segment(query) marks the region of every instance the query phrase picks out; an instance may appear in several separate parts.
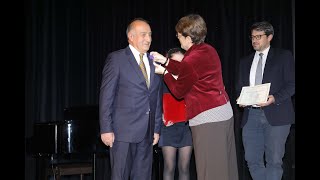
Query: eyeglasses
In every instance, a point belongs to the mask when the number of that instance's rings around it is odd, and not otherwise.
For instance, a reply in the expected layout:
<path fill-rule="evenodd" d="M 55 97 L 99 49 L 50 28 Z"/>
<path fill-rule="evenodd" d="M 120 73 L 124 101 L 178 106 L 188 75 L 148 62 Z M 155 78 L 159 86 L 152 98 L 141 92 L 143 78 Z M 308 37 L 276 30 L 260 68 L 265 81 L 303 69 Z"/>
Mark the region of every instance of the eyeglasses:
<path fill-rule="evenodd" d="M 267 34 L 262 34 L 262 35 L 250 36 L 249 37 L 250 40 L 255 40 L 253 39 L 260 40 L 263 35 L 265 35 Z"/>

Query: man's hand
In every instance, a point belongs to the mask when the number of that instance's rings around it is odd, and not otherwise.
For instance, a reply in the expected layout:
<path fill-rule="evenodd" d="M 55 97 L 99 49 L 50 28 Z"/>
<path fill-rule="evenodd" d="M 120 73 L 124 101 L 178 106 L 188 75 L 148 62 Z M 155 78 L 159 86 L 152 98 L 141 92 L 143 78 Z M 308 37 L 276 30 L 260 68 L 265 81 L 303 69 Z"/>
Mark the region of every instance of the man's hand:
<path fill-rule="evenodd" d="M 246 107 L 246 105 L 239 104 L 238 103 L 239 107 L 243 107 L 241 108 Z M 239 97 L 235 100 L 238 102 Z"/>
<path fill-rule="evenodd" d="M 261 107 L 267 106 L 275 102 L 275 99 L 273 95 L 269 95 L 268 98 L 267 102 L 266 103 L 256 104 Z"/>
<path fill-rule="evenodd" d="M 159 140 L 159 134 L 158 133 L 154 133 L 153 145 L 157 144 Z"/>
<path fill-rule="evenodd" d="M 103 143 L 107 146 L 113 147 L 111 146 L 113 146 L 114 138 L 115 140 L 114 135 L 114 133 L 112 132 L 110 133 L 105 133 L 101 134 L 101 139 Z"/>

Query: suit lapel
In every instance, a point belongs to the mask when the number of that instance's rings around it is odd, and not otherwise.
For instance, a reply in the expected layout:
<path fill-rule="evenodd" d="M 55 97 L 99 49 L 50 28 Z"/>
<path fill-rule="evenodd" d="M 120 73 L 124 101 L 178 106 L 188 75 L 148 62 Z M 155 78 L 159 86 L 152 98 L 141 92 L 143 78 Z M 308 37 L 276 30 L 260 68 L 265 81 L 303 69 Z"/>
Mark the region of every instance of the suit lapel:
<path fill-rule="evenodd" d="M 138 75 L 139 79 L 144 82 L 146 89 L 147 87 L 147 86 L 145 82 L 145 79 L 139 66 L 135 59 L 135 58 L 129 47 L 129 45 L 126 49 L 126 53 L 127 59 L 137 75 Z M 150 64 L 150 59 L 149 62 Z"/>
<path fill-rule="evenodd" d="M 247 64 L 243 66 L 246 68 L 244 72 L 246 72 L 245 83 L 248 87 L 250 84 L 250 71 L 252 64 L 252 63 L 254 59 L 254 54 L 256 53 L 252 53 L 248 58 L 246 62 Z"/>
<path fill-rule="evenodd" d="M 262 83 L 266 83 L 268 81 L 269 73 L 272 72 L 271 70 L 273 66 L 274 62 L 275 64 L 275 59 L 273 58 L 274 54 L 274 49 L 270 48 L 267 56 L 265 65 L 263 78 Z"/>
<path fill-rule="evenodd" d="M 265 73 L 269 72 L 269 69 L 272 68 L 272 67 L 274 63 L 273 60 L 274 62 L 274 57 L 273 59 L 274 53 L 274 51 L 271 47 L 270 49 L 267 56 L 265 65 L 264 72 Z"/>
<path fill-rule="evenodd" d="M 154 74 L 155 71 L 155 68 L 153 64 L 153 60 L 149 59 L 149 52 L 147 56 L 148 58 L 150 69 L 150 85 L 149 89 L 151 89 L 152 84 L 154 81 L 155 72 Z"/>

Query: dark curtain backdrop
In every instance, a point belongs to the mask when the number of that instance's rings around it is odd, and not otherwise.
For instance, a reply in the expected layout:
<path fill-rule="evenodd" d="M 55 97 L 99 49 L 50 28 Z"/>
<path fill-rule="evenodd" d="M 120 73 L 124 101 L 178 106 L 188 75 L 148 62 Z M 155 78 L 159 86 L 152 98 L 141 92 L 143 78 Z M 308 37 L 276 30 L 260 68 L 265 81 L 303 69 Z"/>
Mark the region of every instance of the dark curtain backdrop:
<path fill-rule="evenodd" d="M 173 0 L 154 1 L 150 0 L 118 0 L 114 1 L 100 0 L 25 0 L 25 7 L 25 95 L 25 138 L 33 136 L 33 125 L 40 122 L 63 121 L 63 108 L 79 105 L 97 105 L 101 75 L 103 63 L 108 53 L 128 46 L 125 32 L 128 22 L 136 17 L 142 17 L 149 21 L 152 29 L 152 44 L 150 49 L 163 53 L 171 47 L 179 46 L 179 42 L 175 36 L 175 25 L 182 16 L 191 13 L 198 13 L 204 18 L 207 24 L 208 31 L 206 42 L 214 46 L 220 55 L 223 71 L 223 76 L 226 88 L 230 96 L 235 116 L 235 128 L 239 165 L 240 179 L 248 179 L 248 172 L 243 157 L 243 152 L 241 139 L 240 118 L 241 113 L 235 103 L 235 83 L 237 76 L 237 69 L 239 62 L 239 58 L 253 51 L 249 37 L 249 26 L 256 21 L 266 20 L 274 24 L 275 34 L 271 46 L 290 49 L 295 56 L 295 0 Z M 26 154 L 25 169 L 25 179 L 34 179 L 35 173 L 35 160 Z"/>

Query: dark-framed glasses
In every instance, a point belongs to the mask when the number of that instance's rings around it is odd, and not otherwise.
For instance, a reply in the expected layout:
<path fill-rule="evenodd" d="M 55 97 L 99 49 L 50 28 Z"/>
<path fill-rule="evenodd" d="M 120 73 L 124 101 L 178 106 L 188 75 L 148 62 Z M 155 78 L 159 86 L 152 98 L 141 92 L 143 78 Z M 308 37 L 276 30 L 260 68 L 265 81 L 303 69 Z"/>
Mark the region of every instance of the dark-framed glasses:
<path fill-rule="evenodd" d="M 249 38 L 251 40 L 255 40 L 253 39 L 260 40 L 263 35 L 265 35 L 267 34 L 263 34 L 261 35 L 256 35 L 254 36 L 250 35 Z"/>

